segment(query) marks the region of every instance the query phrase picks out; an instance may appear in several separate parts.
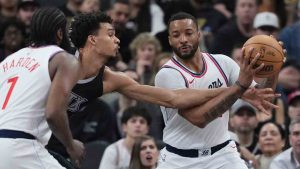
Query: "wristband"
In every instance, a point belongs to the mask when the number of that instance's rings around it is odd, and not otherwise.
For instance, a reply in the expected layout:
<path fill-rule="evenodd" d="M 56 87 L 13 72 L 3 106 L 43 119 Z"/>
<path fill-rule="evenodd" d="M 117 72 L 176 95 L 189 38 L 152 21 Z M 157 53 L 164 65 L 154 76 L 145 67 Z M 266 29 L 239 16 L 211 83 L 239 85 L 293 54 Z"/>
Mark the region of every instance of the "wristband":
<path fill-rule="evenodd" d="M 236 81 L 235 84 L 242 89 L 242 92 L 244 92 L 249 88 L 247 87 L 246 87 L 242 85 L 241 85 L 239 81 Z"/>

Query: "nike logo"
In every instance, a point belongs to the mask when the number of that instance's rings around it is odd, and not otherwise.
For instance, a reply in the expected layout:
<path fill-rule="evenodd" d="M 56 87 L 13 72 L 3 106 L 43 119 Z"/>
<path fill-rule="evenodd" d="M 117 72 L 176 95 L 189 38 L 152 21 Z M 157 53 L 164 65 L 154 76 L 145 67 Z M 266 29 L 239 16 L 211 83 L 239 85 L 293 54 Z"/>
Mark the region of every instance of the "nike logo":
<path fill-rule="evenodd" d="M 195 79 L 195 77 L 193 80 L 189 81 L 189 84 L 193 83 Z"/>

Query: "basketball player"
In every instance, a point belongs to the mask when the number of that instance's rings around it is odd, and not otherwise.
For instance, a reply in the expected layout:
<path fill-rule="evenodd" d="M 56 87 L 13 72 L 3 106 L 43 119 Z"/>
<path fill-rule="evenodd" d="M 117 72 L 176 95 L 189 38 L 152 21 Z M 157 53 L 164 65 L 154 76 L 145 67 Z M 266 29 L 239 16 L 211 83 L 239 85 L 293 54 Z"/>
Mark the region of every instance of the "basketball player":
<path fill-rule="evenodd" d="M 226 93 L 233 93 L 242 88 L 236 86 L 235 91 L 223 89 L 206 90 L 190 89 L 169 90 L 145 85 L 141 85 L 124 74 L 125 73 L 111 71 L 108 67 L 104 66 L 109 59 L 115 57 L 118 51 L 119 43 L 119 39 L 116 38 L 114 29 L 111 23 L 112 21 L 110 17 L 103 13 L 90 13 L 88 14 L 82 14 L 75 16 L 71 26 L 70 38 L 75 46 L 79 51 L 79 59 L 81 62 L 82 71 L 85 76 L 80 80 L 72 90 L 70 101 L 68 108 L 69 117 L 71 130 L 74 138 L 78 138 L 78 128 L 83 122 L 84 115 L 83 111 L 88 104 L 99 97 L 103 94 L 115 91 L 137 100 L 150 102 L 168 107 L 186 108 L 191 107 L 205 103 L 208 100 L 223 92 Z M 272 90 L 264 90 L 263 92 L 253 93 L 249 91 L 243 96 L 257 102 L 256 106 L 263 108 L 268 105 L 262 100 L 255 100 L 252 96 L 257 94 L 270 95 L 273 97 Z M 52 150 L 61 154 L 67 156 L 66 152 L 61 151 L 63 147 L 59 146 L 59 144 L 54 137 L 49 141 L 48 149 Z"/>
<path fill-rule="evenodd" d="M 259 70 L 253 68 L 253 61 L 249 63 L 250 52 L 242 55 L 240 67 L 230 58 L 224 55 L 213 55 L 206 53 L 201 53 L 199 46 L 200 32 L 199 34 L 197 23 L 194 17 L 186 13 L 177 13 L 170 18 L 168 26 L 169 38 L 169 42 L 174 51 L 174 55 L 172 59 L 166 63 L 156 76 L 155 82 L 156 86 L 172 89 L 183 88 L 208 89 L 231 87 L 229 89 L 236 90 L 236 92 L 228 93 L 222 93 L 218 96 L 210 100 L 204 106 L 187 109 L 174 109 L 165 107 L 161 107 L 166 126 L 163 135 L 163 140 L 167 145 L 161 152 L 160 162 L 158 166 L 158 169 L 223 169 L 247 169 L 244 163 L 240 158 L 234 142 L 229 140 L 228 125 L 229 114 L 227 110 L 244 92 L 238 88 L 247 89 L 252 83 L 254 73 Z M 272 77 L 265 82 L 273 88 L 276 78 Z M 209 105 L 215 106 L 209 109 Z"/>
<path fill-rule="evenodd" d="M 56 45 L 68 46 L 66 36 L 66 19 L 63 13 L 59 10 L 55 8 L 41 8 L 34 13 L 31 25 L 31 44 L 7 57 L 4 61 L 0 63 L 0 153 L 0 169 L 7 169 L 32 168 L 62 169 L 63 168 L 48 152 L 44 147 L 47 143 L 51 135 L 51 129 L 54 134 L 63 144 L 66 148 L 71 158 L 79 168 L 84 152 L 84 148 L 82 143 L 73 139 L 70 131 L 66 114 L 66 107 L 70 91 L 77 81 L 80 68 L 80 64 L 76 58 L 68 54 L 61 48 Z"/>

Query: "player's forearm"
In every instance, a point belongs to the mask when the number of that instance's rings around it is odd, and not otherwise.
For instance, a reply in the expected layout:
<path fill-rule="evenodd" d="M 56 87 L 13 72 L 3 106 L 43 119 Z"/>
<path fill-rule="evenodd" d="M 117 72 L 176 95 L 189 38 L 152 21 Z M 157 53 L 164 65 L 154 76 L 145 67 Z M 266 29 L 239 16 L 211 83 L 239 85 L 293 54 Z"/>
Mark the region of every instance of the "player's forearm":
<path fill-rule="evenodd" d="M 206 102 L 212 98 L 218 95 L 227 88 L 211 89 L 181 89 L 173 90 L 156 87 L 149 86 L 143 85 L 136 85 L 134 86 L 130 86 L 124 90 L 119 92 L 131 98 L 136 100 L 148 102 L 171 108 L 176 108 L 183 109 L 192 107 L 200 105 Z"/>
<path fill-rule="evenodd" d="M 68 121 L 67 114 L 65 111 L 59 111 L 61 112 L 51 113 L 52 112 L 45 113 L 49 115 L 45 117 L 47 121 L 49 126 L 53 133 L 66 148 L 70 148 L 72 146 L 73 138 L 70 130 Z"/>
<path fill-rule="evenodd" d="M 193 124 L 197 126 L 202 128 L 215 119 L 223 115 L 223 113 L 227 111 L 236 101 L 239 97 L 240 98 L 244 91 L 243 89 L 236 85 L 234 85 L 228 89 L 217 96 L 213 98 L 204 104 L 200 106 L 195 107 L 191 109 L 180 110 L 179 112 L 182 116 Z"/>

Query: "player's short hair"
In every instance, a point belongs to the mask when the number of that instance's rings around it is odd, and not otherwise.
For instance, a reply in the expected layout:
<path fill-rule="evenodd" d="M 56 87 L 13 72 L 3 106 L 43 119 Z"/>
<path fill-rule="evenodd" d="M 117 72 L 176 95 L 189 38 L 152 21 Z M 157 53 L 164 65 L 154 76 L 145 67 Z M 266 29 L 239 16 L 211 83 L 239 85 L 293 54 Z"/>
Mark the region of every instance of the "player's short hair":
<path fill-rule="evenodd" d="M 57 45 L 56 38 L 57 30 L 61 29 L 65 35 L 66 33 L 66 27 L 67 21 L 65 16 L 64 13 L 57 8 L 53 7 L 42 7 L 44 8 L 37 9 L 34 13 L 32 17 L 32 19 L 30 27 L 31 31 L 29 41 L 30 39 L 30 45 L 36 47 L 46 45 Z"/>
<path fill-rule="evenodd" d="M 195 24 L 197 28 L 198 31 L 198 26 L 196 18 L 190 14 L 185 12 L 179 12 L 177 13 L 176 13 L 170 17 L 170 19 L 168 21 L 168 29 L 169 31 L 170 23 L 176 20 L 191 19 Z"/>
<path fill-rule="evenodd" d="M 102 12 L 94 12 L 92 13 L 83 13 L 76 16 L 74 18 L 71 24 L 70 37 L 72 41 L 76 48 L 80 48 L 84 47 L 85 44 L 88 36 L 91 35 L 96 34 L 98 30 L 100 27 L 100 23 L 112 23 L 112 19 L 109 16 Z"/>
<path fill-rule="evenodd" d="M 143 118 L 147 121 L 147 125 L 150 126 L 152 121 L 152 119 L 150 113 L 144 108 L 140 106 L 132 106 L 134 107 L 130 107 L 126 109 L 123 113 L 123 114 L 121 118 L 121 122 L 122 124 L 126 124 L 130 118 L 137 116 L 139 116 Z"/>

